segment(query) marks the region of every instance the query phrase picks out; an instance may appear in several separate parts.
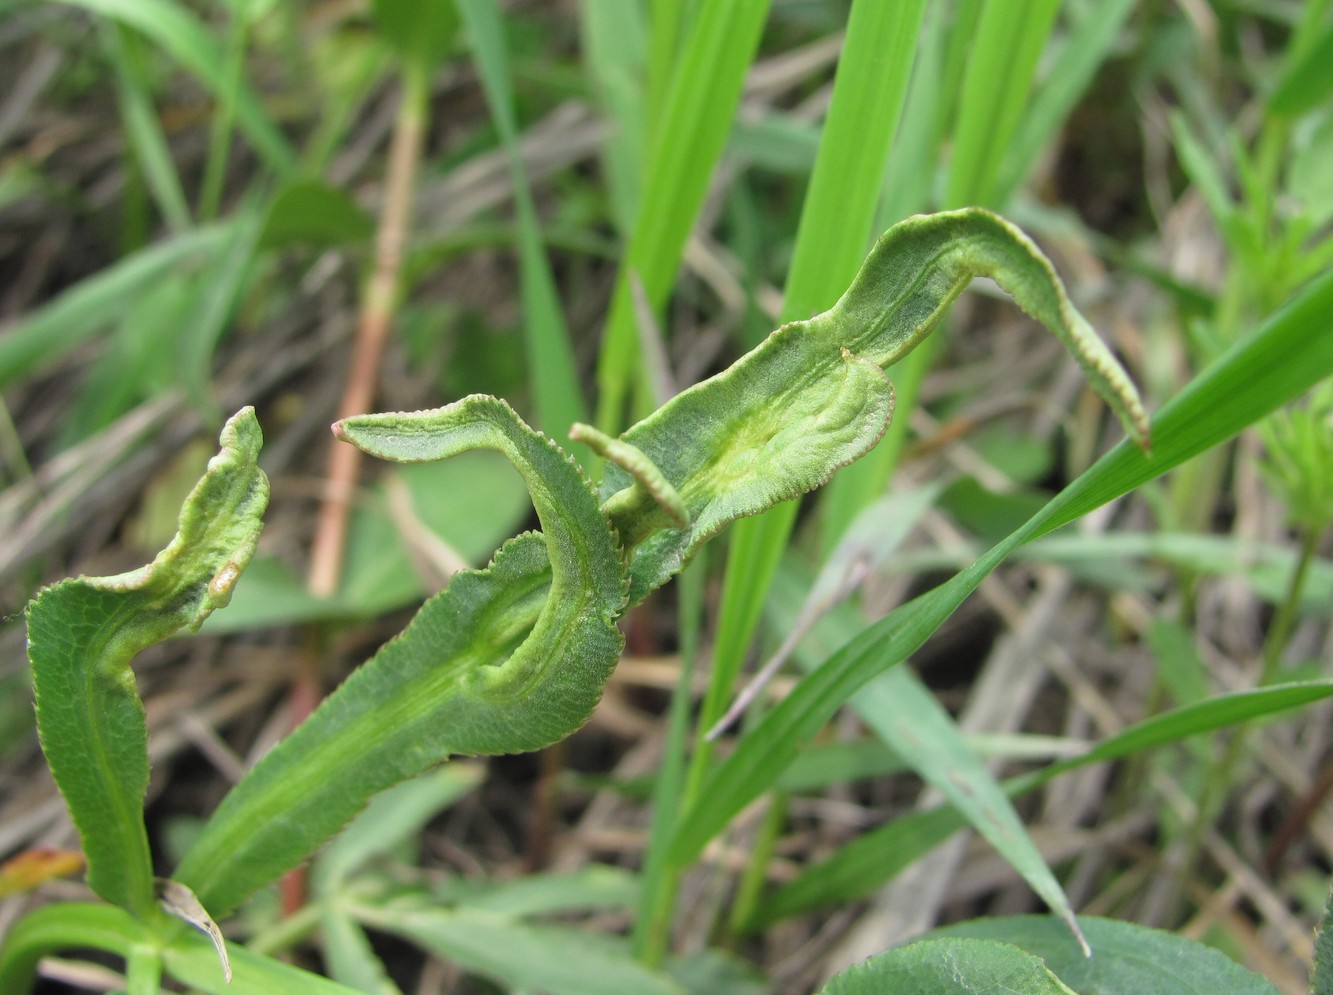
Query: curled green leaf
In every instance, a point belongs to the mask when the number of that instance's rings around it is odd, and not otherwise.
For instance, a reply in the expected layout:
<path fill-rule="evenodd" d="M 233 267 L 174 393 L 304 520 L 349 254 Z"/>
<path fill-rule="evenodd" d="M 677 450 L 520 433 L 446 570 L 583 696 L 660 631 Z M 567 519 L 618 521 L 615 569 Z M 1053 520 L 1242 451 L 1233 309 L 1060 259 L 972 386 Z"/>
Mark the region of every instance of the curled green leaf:
<path fill-rule="evenodd" d="M 611 461 L 596 495 L 574 462 L 551 441 L 529 429 L 504 402 L 478 394 L 433 411 L 359 416 L 335 425 L 338 436 L 379 457 L 407 462 L 440 459 L 478 447 L 504 453 L 525 479 L 543 529 L 507 543 L 485 571 L 465 571 L 425 606 L 401 636 L 387 644 L 230 793 L 174 876 L 192 888 L 213 915 L 223 915 L 248 894 L 304 858 L 349 820 L 373 794 L 454 754 L 506 753 L 537 748 L 564 737 L 581 725 L 602 693 L 622 643 L 614 622 L 623 610 L 674 575 L 701 545 L 731 522 L 820 486 L 838 469 L 863 455 L 881 438 L 894 412 L 894 392 L 884 370 L 922 340 L 973 276 L 990 276 L 1069 345 L 1096 388 L 1145 444 L 1147 419 L 1125 372 L 1070 305 L 1049 263 L 1020 232 L 987 211 L 971 210 L 907 220 L 882 237 L 847 293 L 826 313 L 785 325 L 725 372 L 683 392 L 616 440 L 578 425 L 573 433 Z"/>
<path fill-rule="evenodd" d="M 1146 449 L 1149 435 L 1147 414 L 1127 373 L 1071 304 L 1049 261 L 1020 230 L 989 211 L 973 209 L 909 218 L 882 235 L 848 289 L 830 311 L 785 325 L 727 370 L 685 391 L 622 435 L 683 496 L 690 520 L 688 528 L 660 531 L 646 538 L 635 551 L 631 569 L 632 603 L 674 575 L 702 544 L 735 519 L 756 513 L 821 485 L 837 469 L 867 453 L 884 432 L 893 412 L 893 390 L 884 373 L 931 333 L 954 300 L 974 277 L 988 276 L 1013 296 L 1016 303 L 1060 338 L 1133 437 Z M 605 500 L 632 484 L 631 476 L 615 465 L 608 467 L 601 492 Z"/>
<path fill-rule="evenodd" d="M 39 735 L 56 783 L 64 796 L 83 841 L 90 885 L 100 896 L 146 919 L 156 913 L 153 876 L 143 818 L 143 801 L 149 774 L 144 713 L 130 664 L 135 654 L 182 628 L 196 629 L 213 610 L 224 606 L 254 550 L 268 496 L 268 481 L 256 462 L 263 439 L 252 408 L 244 408 L 222 430 L 220 450 L 182 508 L 176 537 L 149 565 L 119 576 L 73 578 L 44 589 L 27 608 L 28 650 L 32 667 Z"/>
<path fill-rule="evenodd" d="M 440 459 L 479 447 L 500 451 L 515 465 L 527 485 L 543 530 L 508 541 L 487 569 L 463 571 L 423 607 L 404 632 L 384 646 L 231 791 L 172 877 L 189 886 L 214 916 L 223 915 L 252 892 L 304 858 L 351 819 L 374 794 L 453 755 L 510 753 L 536 749 L 569 735 L 585 721 L 600 696 L 624 642 L 614 623 L 625 607 L 626 573 L 617 539 L 579 467 L 552 442 L 529 428 L 502 400 L 476 394 L 436 411 L 362 416 L 338 423 L 335 432 L 370 453 L 403 462 Z"/>

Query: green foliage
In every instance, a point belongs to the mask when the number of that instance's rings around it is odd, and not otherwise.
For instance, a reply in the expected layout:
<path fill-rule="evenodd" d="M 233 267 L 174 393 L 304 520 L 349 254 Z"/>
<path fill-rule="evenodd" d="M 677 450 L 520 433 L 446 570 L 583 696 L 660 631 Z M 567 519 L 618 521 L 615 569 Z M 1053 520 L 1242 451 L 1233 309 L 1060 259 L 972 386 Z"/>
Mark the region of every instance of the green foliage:
<path fill-rule="evenodd" d="M 100 896 L 148 920 L 156 913 L 151 861 L 142 814 L 148 779 L 147 729 L 130 662 L 141 650 L 185 627 L 196 629 L 210 613 L 228 603 L 237 580 L 253 554 L 268 496 L 268 481 L 256 463 L 262 437 L 252 409 L 245 409 L 228 422 L 221 436 L 222 449 L 183 506 L 176 538 L 150 565 L 115 577 L 70 579 L 43 590 L 28 609 L 28 642 L 37 706 L 38 727 L 49 764 L 82 837 L 90 884 Z"/>
<path fill-rule="evenodd" d="M 231 791 L 173 875 L 219 916 L 324 843 L 376 794 L 452 755 L 528 751 L 559 740 L 582 725 L 598 699 L 623 646 L 616 617 L 670 577 L 726 524 L 817 486 L 877 442 L 893 412 L 893 391 L 881 370 L 926 337 L 951 299 L 976 275 L 991 275 L 1064 340 L 1096 386 L 1142 439 L 1147 421 L 1129 379 L 1068 302 L 1048 263 L 1018 231 L 987 212 L 967 211 L 904 222 L 882 238 L 849 290 L 829 313 L 785 326 L 730 370 L 681 394 L 618 441 L 594 436 L 613 462 L 602 488 L 603 506 L 576 464 L 499 400 L 478 394 L 432 412 L 355 416 L 334 426 L 339 437 L 374 455 L 403 462 L 435 461 L 478 448 L 499 450 L 522 475 L 544 530 L 506 543 L 486 570 L 464 572 Z M 254 549 L 267 483 L 254 465 L 260 439 L 252 412 L 245 411 L 224 430 L 222 453 L 186 504 L 178 537 L 153 565 L 117 579 L 67 582 L 46 591 L 29 614 L 44 745 L 85 837 L 92 883 L 103 896 L 147 919 L 155 914 L 141 803 L 147 775 L 144 717 L 127 663 L 138 650 L 222 606 Z M 402 928 L 429 946 L 450 935 L 445 921 Z M 89 633 L 62 643 L 58 631 L 87 625 Z M 72 722 L 64 716 L 71 702 L 83 704 Z M 1053 880 L 1046 892 L 1060 904 Z"/>
<path fill-rule="evenodd" d="M 374 934 L 389 934 L 504 989 L 568 991 L 762 991 L 733 950 L 743 932 L 868 896 L 961 827 L 978 831 L 1057 916 L 975 923 L 874 959 L 831 981 L 827 991 L 1272 991 L 1213 951 L 1074 912 L 1012 801 L 1071 770 L 1116 761 L 1100 814 L 1148 810 L 1174 873 L 1158 877 L 1153 921 L 1177 925 L 1221 880 L 1210 834 L 1232 835 L 1226 796 L 1267 755 L 1243 731 L 1333 692 L 1316 659 L 1333 600 L 1333 564 L 1317 555 L 1333 519 L 1332 367 L 1331 3 L 1324 1 L 1171 6 L 1120 0 L 984 0 L 808 3 L 582 0 L 577 6 L 395 0 L 316 9 L 264 0 L 74 0 L 13 11 L 0 195 L 17 275 L 3 289 L 0 426 L 1 573 L 27 599 L 70 537 L 134 536 L 143 560 L 171 534 L 102 515 L 135 504 L 107 481 L 144 477 L 186 433 L 222 422 L 217 405 L 259 404 L 283 503 L 229 610 L 210 617 L 205 634 L 300 624 L 303 645 L 354 646 L 377 615 L 415 605 L 463 562 L 489 566 L 461 573 L 186 834 L 175 882 L 155 881 L 143 813 L 149 753 L 131 657 L 223 604 L 251 551 L 264 503 L 253 414 L 234 418 L 169 547 L 143 571 L 47 587 L 27 612 L 41 741 L 83 841 L 92 889 L 119 908 L 72 903 L 23 918 L 3 939 L 0 991 L 26 991 L 45 953 L 80 946 L 123 957 L 129 995 L 158 992 L 165 976 L 199 991 L 398 992 Z M 677 616 L 681 664 L 652 795 L 652 830 L 637 870 L 596 866 L 499 882 L 427 874 L 414 839 L 481 780 L 481 766 L 447 757 L 530 749 L 564 738 L 586 720 L 620 654 L 624 613 L 688 566 L 676 597 L 656 597 L 626 626 L 637 651 L 671 653 L 664 623 Z M 1099 728 L 1079 737 L 974 734 L 988 671 L 956 720 L 906 662 L 976 589 L 1013 624 L 1013 581 L 1065 577 L 1105 615 L 1109 656 L 1143 666 L 1140 697 L 1111 721 L 1070 697 Z M 345 419 L 339 434 L 399 465 L 353 493 L 343 577 L 320 597 L 300 578 L 289 524 L 319 471 L 294 456 L 333 407 L 298 370 L 326 379 L 363 280 L 362 329 L 412 331 L 406 364 L 352 362 L 401 407 L 472 395 L 437 411 Z M 968 297 L 953 334 L 921 344 L 973 276 L 989 276 L 1063 340 L 1134 438 L 1103 456 L 1105 417 L 1073 396 L 1044 353 L 1015 359 L 1012 331 L 983 342 L 965 334 L 1002 314 L 984 292 Z M 934 804 L 849 836 L 796 796 L 891 771 L 923 779 Z M 1268 886 L 1313 918 L 1323 883 L 1280 866 L 1319 792 L 1288 771 L 1261 815 L 1275 820 Z M 775 708 L 759 693 L 731 706 L 736 743 L 713 749 L 743 666 L 770 638 L 804 675 Z M 978 205 L 1016 217 L 1077 280 L 1072 292 L 1149 382 L 1152 440 L 1144 404 L 1027 237 Z M 206 937 L 170 918 L 194 897 L 220 915 L 240 906 L 230 988 Z M 868 575 L 921 587 L 939 570 L 957 575 L 878 620 L 849 596 Z M 280 921 L 261 887 L 309 858 L 308 906 Z M 674 906 L 687 872 L 721 854 L 715 885 L 682 916 Z M 1109 528 L 1056 529 L 1146 483 Z M 332 983 L 270 957 L 309 940 Z M 1201 795 L 1195 816 L 1160 803 L 1158 775 Z M 633 920 L 629 943 L 572 918 Z M 1331 992 L 1325 919 L 1312 985 Z M 21 747 L 32 719 L 5 715 L 3 739 Z M 528 512 L 525 484 L 543 528 L 503 543 Z M 1102 877 L 1114 902 L 1127 859 L 1115 854 Z M 855 795 L 857 815 L 877 817 L 879 784 Z M 557 438 L 572 422 L 577 463 L 527 423 Z M 173 512 L 198 463 L 179 487 L 148 484 Z M 724 565 L 703 551 L 732 523 Z M 957 349 L 947 373 L 930 374 L 944 339 Z M 648 781 L 597 778 L 641 800 Z M 540 790 L 564 791 L 552 750 Z M 712 635 L 706 698 L 694 696 Z M 766 792 L 761 825 L 740 813 Z M 858 275 L 872 232 L 890 228 Z M 1001 780 L 998 758 L 1030 765 Z M 1220 614 L 1217 578 L 1234 578 Z"/>
<path fill-rule="evenodd" d="M 1286 410 L 1275 415 L 1262 426 L 1269 459 L 1260 466 L 1270 486 L 1286 505 L 1289 521 L 1314 536 L 1323 533 L 1333 522 L 1333 380 L 1313 391 L 1306 406 Z"/>
<path fill-rule="evenodd" d="M 951 995 L 956 992 L 971 995 L 996 995 L 1018 991 L 1026 995 L 1075 995 L 1039 959 L 1007 943 L 983 940 L 925 940 L 887 953 L 850 969 L 835 977 L 822 991 L 822 995 L 869 995 L 889 991 L 909 991 L 923 995 Z"/>

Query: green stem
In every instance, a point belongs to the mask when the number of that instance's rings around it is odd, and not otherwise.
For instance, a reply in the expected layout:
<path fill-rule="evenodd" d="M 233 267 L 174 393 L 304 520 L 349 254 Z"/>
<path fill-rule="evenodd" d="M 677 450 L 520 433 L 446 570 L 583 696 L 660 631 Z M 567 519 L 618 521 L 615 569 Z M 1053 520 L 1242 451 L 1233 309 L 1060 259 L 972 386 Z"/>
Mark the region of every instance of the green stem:
<path fill-rule="evenodd" d="M 1289 579 L 1287 590 L 1265 638 L 1263 668 L 1260 683 L 1266 685 L 1272 683 L 1276 677 L 1282 653 L 1286 648 L 1299 608 L 1303 591 L 1318 546 L 1318 534 L 1311 530 L 1306 530 L 1303 536 L 1298 560 Z"/>
<path fill-rule="evenodd" d="M 774 791 L 756 839 L 750 849 L 745 871 L 740 880 L 728 920 L 724 945 L 733 947 L 736 939 L 747 930 L 747 925 L 755 915 L 767 876 L 767 872 L 783 827 L 786 823 L 788 795 L 782 791 Z"/>
<path fill-rule="evenodd" d="M 1247 743 L 1252 724 L 1238 726 L 1228 742 L 1223 757 L 1209 770 L 1199 802 L 1194 823 L 1187 841 L 1185 859 L 1182 863 L 1182 880 L 1191 873 L 1197 862 L 1204 833 L 1215 821 L 1225 800 L 1227 789 L 1233 782 Z M 1301 552 L 1288 582 L 1287 589 L 1265 639 L 1262 670 L 1259 682 L 1260 687 L 1270 685 L 1276 676 L 1282 654 L 1286 647 L 1299 607 L 1302 591 L 1315 555 L 1318 535 L 1308 530 L 1302 539 Z"/>
<path fill-rule="evenodd" d="M 654 785 L 650 839 L 641 875 L 642 889 L 633 938 L 636 955 L 651 968 L 663 964 L 669 946 L 672 915 L 683 869 L 666 863 L 666 852 L 675 829 L 676 817 L 688 807 L 680 802 L 691 713 L 693 677 L 697 666 L 705 600 L 704 582 L 707 574 L 707 548 L 680 577 L 680 673 L 670 706 L 668 730 L 662 767 Z"/>
<path fill-rule="evenodd" d="M 141 944 L 134 944 L 129 950 L 126 956 L 126 995 L 157 995 L 161 990 L 162 960 L 160 952 L 153 947 Z"/>

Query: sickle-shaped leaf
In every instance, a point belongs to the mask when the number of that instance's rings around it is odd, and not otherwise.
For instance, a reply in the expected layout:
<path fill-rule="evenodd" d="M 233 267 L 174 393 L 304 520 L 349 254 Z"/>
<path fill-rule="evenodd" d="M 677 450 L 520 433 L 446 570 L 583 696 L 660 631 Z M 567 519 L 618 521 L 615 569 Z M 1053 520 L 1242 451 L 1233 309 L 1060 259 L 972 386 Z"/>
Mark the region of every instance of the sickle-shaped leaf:
<path fill-rule="evenodd" d="M 143 649 L 185 627 L 196 629 L 211 612 L 229 602 L 232 588 L 253 553 L 268 495 L 268 481 L 255 462 L 263 439 L 252 409 L 247 407 L 228 421 L 221 435 L 221 450 L 182 507 L 177 536 L 150 565 L 113 577 L 68 579 L 43 590 L 27 609 L 28 649 L 32 667 L 39 734 L 53 774 L 84 842 L 90 886 L 103 898 L 147 919 L 156 913 L 153 873 L 143 819 L 143 802 L 149 775 L 145 717 L 129 662 Z"/>
<path fill-rule="evenodd" d="M 622 439 L 638 449 L 684 498 L 690 526 L 645 536 L 632 561 L 630 599 L 634 603 L 675 574 L 702 544 L 735 519 L 757 513 L 821 485 L 837 469 L 862 456 L 881 437 L 893 412 L 893 392 L 882 371 L 905 356 L 934 329 L 951 303 L 976 276 L 992 277 L 1025 310 L 1058 336 L 1082 366 L 1090 382 L 1121 419 L 1130 435 L 1147 449 L 1148 418 L 1128 375 L 1070 302 L 1049 262 L 1020 230 L 991 212 L 973 208 L 908 219 L 882 235 L 850 287 L 830 310 L 807 320 L 788 323 L 723 373 L 686 390 L 625 433 Z M 601 492 L 605 499 L 632 484 L 630 474 L 613 465 L 607 469 Z"/>
<path fill-rule="evenodd" d="M 569 735 L 585 721 L 601 693 L 623 643 L 614 621 L 625 605 L 625 572 L 615 535 L 580 470 L 558 447 L 526 426 L 505 402 L 478 394 L 432 412 L 364 416 L 340 422 L 337 434 L 376 455 L 407 462 L 443 458 L 475 448 L 497 449 L 511 460 L 526 482 L 543 529 L 507 542 L 486 570 L 460 572 L 445 591 L 426 603 L 408 628 L 361 667 L 227 796 L 175 874 L 217 917 L 306 856 L 354 816 L 372 795 L 455 754 L 496 754 L 536 749 Z"/>

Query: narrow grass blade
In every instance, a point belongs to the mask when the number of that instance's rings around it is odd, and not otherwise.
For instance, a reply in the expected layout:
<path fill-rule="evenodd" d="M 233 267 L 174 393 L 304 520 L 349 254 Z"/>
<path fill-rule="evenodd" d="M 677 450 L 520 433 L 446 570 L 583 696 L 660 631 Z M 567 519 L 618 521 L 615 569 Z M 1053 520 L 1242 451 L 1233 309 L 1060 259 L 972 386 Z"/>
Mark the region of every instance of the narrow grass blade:
<path fill-rule="evenodd" d="M 222 247 L 215 265 L 207 273 L 199 289 L 196 313 L 187 327 L 180 333 L 177 349 L 180 363 L 179 375 L 192 401 L 201 407 L 209 418 L 216 418 L 216 408 L 212 396 L 212 360 L 218 344 L 229 325 L 253 267 L 264 215 L 256 202 L 237 212 L 231 227 L 231 236 Z"/>
<path fill-rule="evenodd" d="M 235 233 L 235 221 L 185 232 L 159 244 L 138 251 L 73 286 L 9 328 L 0 340 L 0 387 L 57 363 L 64 355 L 131 311 L 140 295 L 160 281 L 166 273 L 176 269 L 194 269 L 211 265 Z"/>
<path fill-rule="evenodd" d="M 742 740 L 736 752 L 713 772 L 692 808 L 683 814 L 671 854 L 676 862 L 687 863 L 737 812 L 771 785 L 790 760 L 852 694 L 874 676 L 901 662 L 924 642 L 996 566 L 1014 549 L 1124 494 L 1240 431 L 1282 404 L 1296 398 L 1333 371 L 1333 336 L 1322 334 L 1333 311 L 1333 273 L 1309 286 L 1295 301 L 1188 384 L 1153 420 L 1154 452 L 1147 457 L 1126 440 L 1107 454 L 1016 532 L 948 582 L 892 612 L 828 659 Z"/>
<path fill-rule="evenodd" d="M 559 439 L 574 423 L 586 420 L 585 405 L 579 385 L 572 346 L 545 248 L 529 183 L 519 150 L 500 11 L 495 0 L 455 0 L 471 40 L 490 110 L 508 157 L 514 188 L 518 220 L 524 331 L 528 354 L 528 367 L 536 398 L 538 427 Z"/>
<path fill-rule="evenodd" d="M 149 94 L 135 49 L 138 39 L 120 24 L 109 24 L 104 34 L 107 50 L 116 73 L 117 95 L 130 144 L 146 179 L 158 208 L 170 228 L 177 232 L 190 228 L 192 221 L 187 200 Z"/>
<path fill-rule="evenodd" d="M 754 928 L 813 909 L 849 901 L 870 894 L 968 822 L 963 813 L 950 805 L 903 816 L 858 838 L 805 871 L 766 900 L 758 917 L 749 926 Z M 1018 796 L 1050 782 L 1062 774 L 1094 763 L 1113 761 L 1238 724 L 1264 720 L 1333 696 L 1333 679 L 1286 685 L 1279 685 L 1213 698 L 1148 718 L 1099 743 L 1087 752 L 1004 782 L 1009 796 Z"/>
<path fill-rule="evenodd" d="M 383 907 L 355 906 L 352 913 L 368 926 L 400 936 L 474 972 L 499 981 L 513 989 L 548 992 L 558 995 L 683 995 L 670 979 L 640 964 L 617 938 L 560 926 L 528 923 L 464 906 L 452 910 L 419 903 L 403 902 Z"/>
<path fill-rule="evenodd" d="M 852 8 L 824 132 L 801 219 L 783 306 L 783 321 L 802 320 L 832 304 L 858 270 L 869 238 L 884 171 L 901 111 L 925 4 L 919 0 L 890 4 L 859 0 Z M 739 522 L 733 529 L 713 659 L 713 674 L 699 723 L 705 733 L 721 717 L 760 617 L 762 606 L 793 525 L 797 505 L 791 501 L 759 517 Z M 710 751 L 701 748 L 693 770 L 699 777 Z"/>
<path fill-rule="evenodd" d="M 1113 47 L 1137 0 L 1096 0 L 1082 15 L 1081 19 L 1064 43 L 1064 47 L 1024 113 L 1014 136 L 1005 149 L 996 182 L 994 197 L 996 205 L 1007 203 L 1041 152 L 1064 121 Z"/>
<path fill-rule="evenodd" d="M 612 300 L 598 370 L 599 400 L 596 427 L 613 436 L 623 425 L 625 403 L 641 377 L 636 371 L 639 350 L 630 273 L 639 275 L 649 304 L 660 309 L 670 291 L 688 235 L 702 204 L 707 185 L 731 127 L 747 69 L 754 55 L 771 0 L 736 0 L 726 3 L 709 3 L 700 10 L 672 79 L 663 110 L 646 155 L 646 170 L 636 219 Z"/>
<path fill-rule="evenodd" d="M 963 80 L 944 207 L 995 206 L 995 178 L 1026 107 L 1037 62 L 1053 24 L 1060 0 L 1026 0 L 1016 6 L 1012 0 L 986 0 L 972 43 Z"/>
<path fill-rule="evenodd" d="M 140 31 L 200 79 L 215 96 L 220 96 L 228 88 L 225 57 L 204 25 L 184 7 L 169 0 L 63 0 L 69 4 L 121 22 Z M 236 93 L 236 113 L 238 122 L 261 157 L 281 178 L 295 169 L 296 158 L 289 144 L 248 87 L 238 85 Z"/>
<path fill-rule="evenodd" d="M 647 44 L 644 16 L 639 4 L 613 0 L 580 0 L 580 19 L 582 60 L 599 100 L 613 127 L 604 141 L 602 155 L 613 220 L 622 237 L 629 239 L 637 209 L 647 124 L 645 116 Z"/>

